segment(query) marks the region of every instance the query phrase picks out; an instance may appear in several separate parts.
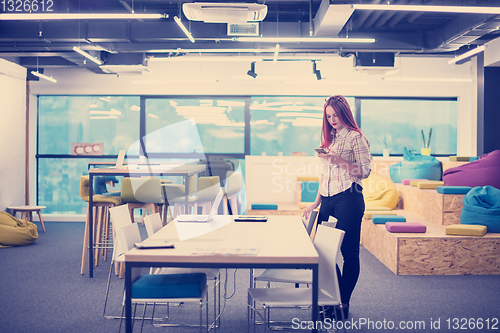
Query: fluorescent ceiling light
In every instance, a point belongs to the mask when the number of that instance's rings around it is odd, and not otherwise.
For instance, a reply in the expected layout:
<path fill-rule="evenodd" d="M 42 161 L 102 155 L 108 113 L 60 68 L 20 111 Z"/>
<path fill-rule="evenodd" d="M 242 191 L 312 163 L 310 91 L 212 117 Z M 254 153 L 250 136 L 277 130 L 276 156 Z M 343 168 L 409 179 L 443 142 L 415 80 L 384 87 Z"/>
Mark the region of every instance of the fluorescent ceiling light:
<path fill-rule="evenodd" d="M 99 19 L 153 19 L 168 18 L 168 14 L 144 14 L 126 13 L 122 14 L 104 13 L 52 13 L 48 14 L 46 13 L 12 14 L 9 13 L 5 14 L 0 14 L 0 20 L 76 20 Z"/>
<path fill-rule="evenodd" d="M 447 62 L 450 64 L 452 64 L 465 59 L 473 56 L 485 50 L 485 46 L 483 45 L 482 45 L 464 53 L 459 56 L 452 59 Z"/>
<path fill-rule="evenodd" d="M 365 4 L 354 4 L 353 7 L 354 9 L 365 10 L 374 10 L 397 11 L 427 12 L 435 12 L 458 13 L 487 14 L 500 14 L 500 7 L 487 7 L 465 6 L 453 6 L 411 5 L 387 5 Z"/>
<path fill-rule="evenodd" d="M 174 21 L 178 24 L 181 29 L 186 35 L 193 44 L 195 41 L 195 40 L 191 34 L 183 24 L 180 19 L 176 16 L 174 16 Z"/>
<path fill-rule="evenodd" d="M 155 119 L 159 119 L 159 116 L 156 115 L 151 113 L 148 113 L 148 116 Z"/>
<path fill-rule="evenodd" d="M 31 74 L 43 79 L 47 80 L 51 82 L 55 83 L 58 81 L 52 77 L 47 76 L 38 72 L 39 71 L 31 71 Z"/>
<path fill-rule="evenodd" d="M 101 60 L 91 55 L 85 51 L 79 48 L 80 47 L 73 46 L 73 50 L 82 55 L 88 59 L 89 59 L 95 63 L 99 65 L 102 65 L 103 63 Z"/>
<path fill-rule="evenodd" d="M 115 115 L 111 115 L 107 116 L 91 116 L 90 119 L 115 119 L 118 117 Z"/>
<path fill-rule="evenodd" d="M 303 38 L 301 37 L 297 38 L 293 38 L 267 37 L 235 37 L 234 40 L 240 42 L 260 42 L 267 43 L 265 42 L 274 43 L 298 43 L 302 42 L 307 43 L 373 43 L 377 40 L 373 38 L 325 38 L 307 37 Z"/>
<path fill-rule="evenodd" d="M 410 82 L 464 82 L 464 83 L 473 81 L 472 79 L 458 78 L 413 78 L 409 77 L 405 78 L 401 77 L 386 77 L 382 79 L 385 81 L 389 81 Z"/>
<path fill-rule="evenodd" d="M 277 43 L 275 47 L 274 57 L 273 58 L 273 62 L 276 62 L 278 58 L 280 45 Z"/>

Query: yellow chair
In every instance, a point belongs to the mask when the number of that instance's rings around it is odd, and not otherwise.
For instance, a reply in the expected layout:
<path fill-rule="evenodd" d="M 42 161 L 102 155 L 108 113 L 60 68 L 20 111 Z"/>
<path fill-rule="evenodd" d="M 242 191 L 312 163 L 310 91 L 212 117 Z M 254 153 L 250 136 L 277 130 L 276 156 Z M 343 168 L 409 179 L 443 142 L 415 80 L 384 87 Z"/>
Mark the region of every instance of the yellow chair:
<path fill-rule="evenodd" d="M 162 195 L 162 191 L 161 180 L 157 177 L 139 177 L 135 178 L 127 177 L 122 178 L 121 203 L 127 203 L 132 220 L 134 220 L 134 215 L 133 213 L 135 209 L 143 209 L 151 212 L 151 214 L 158 213 L 162 214 L 161 207 L 163 207 L 164 201 Z"/>
<path fill-rule="evenodd" d="M 369 211 L 371 207 L 386 207 L 394 210 L 397 205 L 399 198 L 399 194 L 394 184 L 391 180 L 385 178 L 372 172 L 368 178 L 362 180 L 363 193 L 365 202 L 365 209 Z"/>
<path fill-rule="evenodd" d="M 198 214 L 198 206 L 202 206 L 202 214 L 207 214 L 211 207 L 212 202 L 220 191 L 220 180 L 219 176 L 213 176 L 211 177 L 199 177 L 197 183 L 197 187 L 196 194 L 188 198 L 188 209 L 193 208 L 193 214 Z M 174 199 L 169 203 L 174 203 L 174 217 L 181 213 L 181 207 L 184 213 L 185 197 L 182 197 Z"/>
<path fill-rule="evenodd" d="M 107 251 L 112 248 L 112 244 L 109 229 L 110 229 L 109 220 L 109 208 L 121 205 L 120 197 L 116 196 L 93 195 L 93 212 L 94 216 L 93 221 L 93 244 L 95 250 L 94 259 L 94 265 L 98 265 L 99 261 L 99 249 L 104 250 L 105 261 L 107 258 Z M 86 220 L 83 244 L 81 268 L 81 274 L 85 274 L 85 268 L 88 250 L 89 224 L 90 207 L 87 204 L 87 216 Z M 89 176 L 82 176 L 80 179 L 80 196 L 84 201 L 89 202 Z"/>

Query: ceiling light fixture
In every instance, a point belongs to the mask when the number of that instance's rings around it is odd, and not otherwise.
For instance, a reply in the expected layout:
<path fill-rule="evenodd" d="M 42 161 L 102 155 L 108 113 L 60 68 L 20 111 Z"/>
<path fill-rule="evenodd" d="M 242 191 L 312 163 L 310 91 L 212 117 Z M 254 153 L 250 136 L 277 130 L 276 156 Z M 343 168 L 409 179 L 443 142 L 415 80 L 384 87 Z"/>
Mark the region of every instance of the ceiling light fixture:
<path fill-rule="evenodd" d="M 174 21 L 178 24 L 181 29 L 186 35 L 192 43 L 195 43 L 195 40 L 192 35 L 183 24 L 180 19 L 176 16 L 174 16 Z"/>
<path fill-rule="evenodd" d="M 251 69 L 247 72 L 247 76 L 248 75 L 254 78 L 254 80 L 257 76 L 257 74 L 255 72 L 255 62 L 252 62 L 251 65 Z"/>
<path fill-rule="evenodd" d="M 482 45 L 464 53 L 448 61 L 448 64 L 453 64 L 458 62 L 459 61 L 464 60 L 473 56 L 485 50 L 485 46 L 483 45 Z"/>
<path fill-rule="evenodd" d="M 31 74 L 38 77 L 49 81 L 55 83 L 58 81 L 52 77 L 50 77 L 46 75 L 42 74 L 37 71 L 31 71 Z"/>
<path fill-rule="evenodd" d="M 473 80 L 469 78 L 470 79 L 464 78 L 429 78 L 401 77 L 383 77 L 385 78 L 381 78 L 385 81 L 389 81 L 410 82 L 455 82 L 464 83 L 473 82 Z"/>
<path fill-rule="evenodd" d="M 277 62 L 278 58 L 280 45 L 278 44 L 277 43 L 275 49 L 274 53 L 273 62 Z"/>
<path fill-rule="evenodd" d="M 73 50 L 82 55 L 88 59 L 89 59 L 95 63 L 99 65 L 102 65 L 103 63 L 101 60 L 91 55 L 85 51 L 79 48 L 80 47 L 73 46 Z"/>
<path fill-rule="evenodd" d="M 465 6 L 443 6 L 421 5 L 394 5 L 360 4 L 353 4 L 353 9 L 366 10 L 374 10 L 397 11 L 427 12 L 435 12 L 458 13 L 485 14 L 500 14 L 500 7 L 487 7 Z"/>
<path fill-rule="evenodd" d="M 285 38 L 277 37 L 235 37 L 233 41 L 244 42 L 281 43 L 337 43 L 373 43 L 377 40 L 373 38 L 330 38 L 300 37 L 296 38 L 284 37 Z"/>
<path fill-rule="evenodd" d="M 8 13 L 6 14 L 0 14 L 0 20 L 76 20 L 99 19 L 153 19 L 168 18 L 168 14 L 143 14 L 127 13 L 123 14 L 103 13 L 63 13 L 41 14 L 37 13 L 23 14 L 14 14 Z"/>
<path fill-rule="evenodd" d="M 313 59 L 312 64 L 313 62 L 313 74 L 315 74 L 317 79 L 317 80 L 321 80 L 322 79 L 320 70 L 317 70 L 316 63 Z"/>

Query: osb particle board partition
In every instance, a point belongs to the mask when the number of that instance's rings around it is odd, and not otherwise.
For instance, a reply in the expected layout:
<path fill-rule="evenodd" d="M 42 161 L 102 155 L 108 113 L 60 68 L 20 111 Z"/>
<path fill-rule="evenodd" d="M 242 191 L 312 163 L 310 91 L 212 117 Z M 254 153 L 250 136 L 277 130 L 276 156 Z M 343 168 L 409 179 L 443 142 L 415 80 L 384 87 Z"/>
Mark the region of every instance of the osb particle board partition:
<path fill-rule="evenodd" d="M 488 233 L 482 237 L 445 235 L 445 225 L 439 225 L 431 223 L 426 223 L 422 217 L 407 211 L 398 211 L 398 214 L 407 217 L 407 222 L 420 222 L 427 226 L 427 233 L 391 233 L 386 230 L 384 225 L 374 225 L 371 220 L 363 219 L 361 241 L 364 246 L 394 273 L 398 275 L 453 275 L 476 274 L 500 275 L 500 234 Z"/>

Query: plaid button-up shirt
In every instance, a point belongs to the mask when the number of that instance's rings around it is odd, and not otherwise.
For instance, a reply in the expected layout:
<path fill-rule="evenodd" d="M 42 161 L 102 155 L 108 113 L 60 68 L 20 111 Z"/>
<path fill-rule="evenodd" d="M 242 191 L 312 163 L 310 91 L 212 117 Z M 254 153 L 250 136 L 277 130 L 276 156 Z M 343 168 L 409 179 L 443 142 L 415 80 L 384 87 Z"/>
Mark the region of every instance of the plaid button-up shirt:
<path fill-rule="evenodd" d="M 342 192 L 350 188 L 354 182 L 361 185 L 361 180 L 369 176 L 371 169 L 371 160 L 369 143 L 365 136 L 358 132 L 351 130 L 344 126 L 333 138 L 332 144 L 330 145 L 329 150 L 338 154 L 343 159 L 359 167 L 362 172 L 362 176 L 358 178 L 350 174 L 343 168 L 336 164 L 332 164 L 328 161 L 322 160 L 320 195 L 328 197 Z"/>

